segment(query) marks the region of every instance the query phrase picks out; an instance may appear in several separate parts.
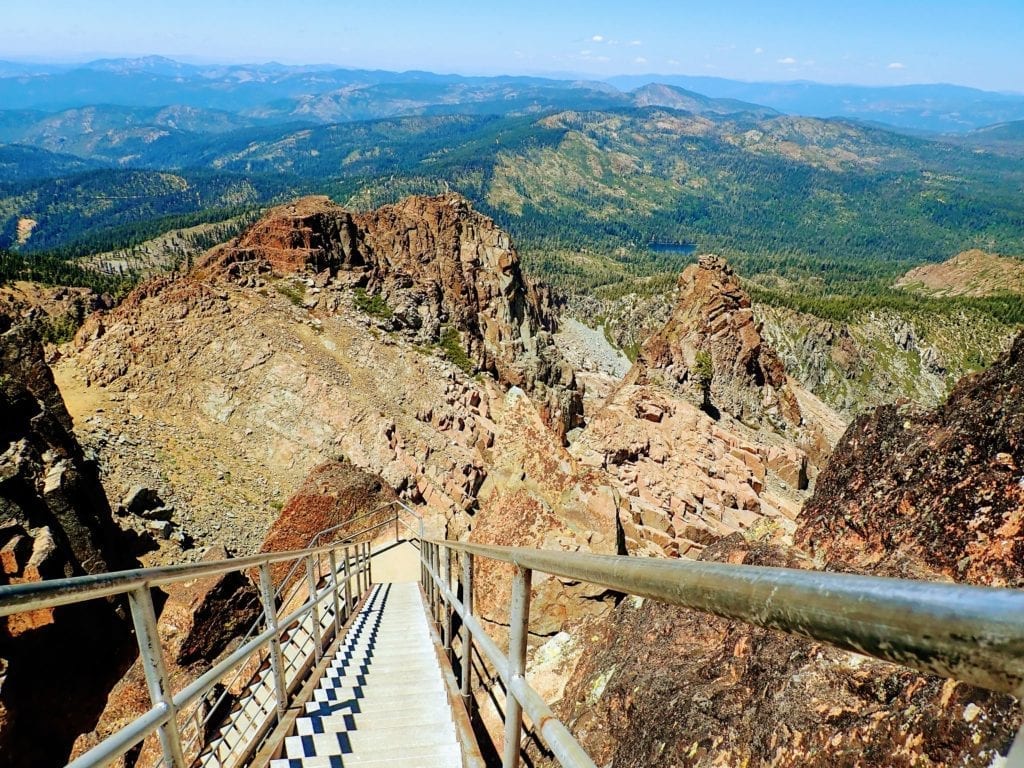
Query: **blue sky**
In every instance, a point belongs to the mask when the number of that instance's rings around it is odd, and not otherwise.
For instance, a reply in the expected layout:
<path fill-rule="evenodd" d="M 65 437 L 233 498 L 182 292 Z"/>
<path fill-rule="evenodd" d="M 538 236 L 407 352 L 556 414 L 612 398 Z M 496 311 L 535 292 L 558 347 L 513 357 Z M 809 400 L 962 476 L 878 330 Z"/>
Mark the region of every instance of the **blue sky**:
<path fill-rule="evenodd" d="M 469 74 L 522 74 L 575 73 L 600 76 L 624 73 L 672 73 L 770 81 L 802 79 L 830 82 L 881 84 L 949 82 L 999 90 L 1024 91 L 1024 0 L 950 1 L 857 0 L 805 2 L 786 0 L 696 2 L 524 0 L 489 2 L 386 0 L 364 2 L 261 0 L 34 0 L 6 5 L 0 35 L 0 59 L 81 60 L 103 56 L 158 54 L 191 61 L 314 63 L 399 70 L 418 69 Z"/>

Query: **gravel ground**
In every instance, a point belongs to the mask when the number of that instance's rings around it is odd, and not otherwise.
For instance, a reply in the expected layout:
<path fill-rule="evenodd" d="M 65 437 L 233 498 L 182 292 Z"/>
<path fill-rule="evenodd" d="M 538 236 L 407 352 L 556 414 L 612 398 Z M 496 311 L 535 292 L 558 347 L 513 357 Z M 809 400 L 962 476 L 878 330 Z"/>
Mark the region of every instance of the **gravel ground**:
<path fill-rule="evenodd" d="M 560 324 L 560 330 L 554 337 L 556 344 L 568 362 L 579 370 L 603 373 L 622 378 L 629 370 L 632 364 L 625 355 L 609 343 L 601 329 L 592 329 L 571 318 L 564 318 Z"/>

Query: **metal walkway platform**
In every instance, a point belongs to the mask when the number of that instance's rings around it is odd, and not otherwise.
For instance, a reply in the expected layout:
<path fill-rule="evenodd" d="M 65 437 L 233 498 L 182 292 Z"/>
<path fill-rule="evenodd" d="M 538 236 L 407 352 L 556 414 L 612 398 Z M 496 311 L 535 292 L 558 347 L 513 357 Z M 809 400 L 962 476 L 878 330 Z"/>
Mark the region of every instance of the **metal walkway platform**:
<path fill-rule="evenodd" d="M 461 749 L 418 583 L 396 583 L 375 585 L 305 707 L 306 715 L 297 719 L 293 734 L 285 739 L 285 758 L 271 761 L 271 768 L 340 768 L 344 766 L 462 768 Z"/>

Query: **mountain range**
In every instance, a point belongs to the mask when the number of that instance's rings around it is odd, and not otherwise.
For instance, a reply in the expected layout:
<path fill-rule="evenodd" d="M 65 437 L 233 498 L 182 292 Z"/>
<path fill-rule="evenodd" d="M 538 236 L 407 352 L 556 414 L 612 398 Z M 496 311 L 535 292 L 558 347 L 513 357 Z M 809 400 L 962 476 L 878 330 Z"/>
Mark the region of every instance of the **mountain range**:
<path fill-rule="evenodd" d="M 328 121 L 450 111 L 510 114 L 578 103 L 597 108 L 636 103 L 636 90 L 653 83 L 674 86 L 712 97 L 756 104 L 786 113 L 822 117 L 844 117 L 878 122 L 903 129 L 937 132 L 962 133 L 989 125 L 1024 119 L 1024 94 L 994 92 L 947 84 L 934 84 L 882 87 L 805 82 L 746 82 L 721 78 L 655 74 L 619 76 L 602 80 L 512 76 L 478 77 L 417 71 L 399 72 L 339 68 L 330 65 L 292 66 L 274 64 L 195 65 L 154 56 L 130 59 L 104 59 L 73 66 L 0 62 L 0 102 L 10 109 L 33 109 L 51 112 L 98 104 L 157 107 L 174 105 L 239 112 L 256 119 Z"/>

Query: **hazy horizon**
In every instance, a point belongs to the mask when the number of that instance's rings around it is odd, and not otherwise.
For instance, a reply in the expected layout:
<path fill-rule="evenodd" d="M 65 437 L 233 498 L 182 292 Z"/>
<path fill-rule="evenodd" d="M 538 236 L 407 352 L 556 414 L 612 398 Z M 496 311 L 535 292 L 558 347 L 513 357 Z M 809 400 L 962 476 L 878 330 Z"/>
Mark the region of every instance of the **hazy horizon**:
<path fill-rule="evenodd" d="M 712 77 L 751 82 L 813 82 L 834 85 L 871 86 L 947 84 L 1011 93 L 1024 92 L 1017 31 L 1024 27 L 1024 4 L 1003 0 L 967 6 L 949 1 L 904 3 L 895 9 L 882 0 L 866 0 L 855 7 L 825 8 L 798 0 L 782 0 L 770 7 L 746 0 L 707 7 L 682 3 L 664 7 L 652 0 L 640 0 L 630 5 L 576 2 L 554 4 L 525 0 L 514 7 L 493 7 L 457 0 L 426 6 L 399 0 L 380 13 L 378 5 L 312 2 L 296 9 L 263 0 L 212 3 L 195 0 L 149 3 L 143 16 L 135 4 L 120 0 L 96 0 L 87 7 L 69 0 L 42 0 L 8 9 L 0 40 L 0 59 L 25 63 L 83 63 L 102 58 L 133 58 L 156 55 L 191 64 L 232 65 L 276 62 L 290 66 L 319 66 L 396 71 L 418 70 L 474 76 L 513 75 L 602 80 L 621 75 Z"/>

